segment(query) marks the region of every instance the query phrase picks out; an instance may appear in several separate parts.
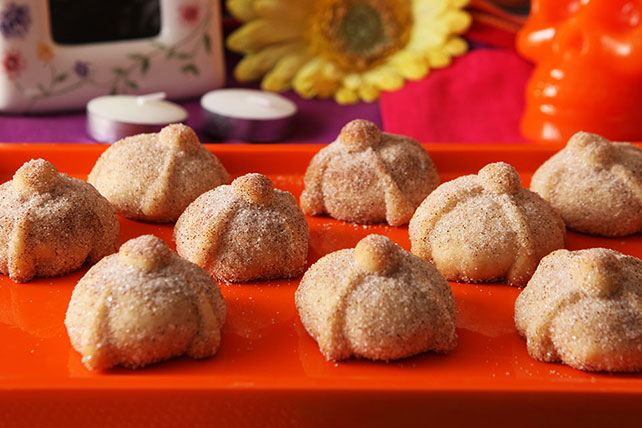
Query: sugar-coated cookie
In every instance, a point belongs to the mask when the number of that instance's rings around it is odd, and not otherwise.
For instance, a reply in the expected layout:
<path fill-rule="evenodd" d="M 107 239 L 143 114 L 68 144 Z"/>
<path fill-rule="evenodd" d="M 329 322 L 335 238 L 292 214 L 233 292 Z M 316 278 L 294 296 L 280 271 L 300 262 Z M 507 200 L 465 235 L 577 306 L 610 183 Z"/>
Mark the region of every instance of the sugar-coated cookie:
<path fill-rule="evenodd" d="M 305 274 L 295 294 L 295 301 L 300 318 L 308 333 L 316 340 L 323 355 L 329 360 L 342 360 L 352 356 L 378 360 L 389 360 L 402 358 L 428 351 L 447 352 L 455 348 L 457 341 L 455 329 L 455 301 L 449 285 L 442 275 L 430 264 L 402 249 L 386 237 L 379 235 L 369 235 L 360 241 L 354 249 L 345 249 L 326 255 L 309 268 Z"/>
<path fill-rule="evenodd" d="M 310 215 L 319 215 L 326 214 L 337 219 L 358 223 L 386 222 L 394 227 L 408 222 L 419 204 L 439 183 L 439 178 L 436 168 L 427 152 L 414 140 L 408 137 L 381 132 L 374 123 L 363 120 L 355 120 L 344 126 L 337 140 L 324 148 L 314 156 L 307 169 L 304 179 L 305 187 L 300 200 L 303 213 Z"/>
<path fill-rule="evenodd" d="M 443 184 L 433 191 L 419 207 L 410 222 L 409 231 L 413 253 L 433 263 L 448 280 L 467 282 L 481 282 L 502 281 L 515 286 L 524 286 L 535 270 L 540 259 L 552 251 L 564 247 L 565 227 L 560 216 L 537 194 L 521 187 L 521 179 L 513 167 L 503 162 L 488 164 L 475 175 L 463 176 Z"/>

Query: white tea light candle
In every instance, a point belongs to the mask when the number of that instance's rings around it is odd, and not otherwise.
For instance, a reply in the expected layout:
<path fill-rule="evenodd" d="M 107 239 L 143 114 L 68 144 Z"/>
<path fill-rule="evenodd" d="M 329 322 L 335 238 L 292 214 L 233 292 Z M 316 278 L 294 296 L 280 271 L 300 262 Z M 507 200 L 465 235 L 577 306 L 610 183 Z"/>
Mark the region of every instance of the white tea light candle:
<path fill-rule="evenodd" d="M 278 94 L 258 90 L 230 88 L 217 90 L 209 92 L 201 98 L 201 106 L 203 110 L 203 125 L 206 131 L 215 137 L 229 139 L 237 139 L 258 142 L 272 142 L 281 140 L 287 137 L 291 129 L 291 122 L 297 111 L 297 107 L 293 102 Z"/>
<path fill-rule="evenodd" d="M 87 105 L 87 130 L 90 136 L 98 141 L 111 143 L 125 137 L 142 133 L 157 132 L 166 125 L 186 121 L 188 114 L 184 108 L 174 103 L 164 100 L 166 93 L 160 92 L 151 94 L 138 96 L 126 95 L 116 95 L 102 96 L 91 100 Z"/>

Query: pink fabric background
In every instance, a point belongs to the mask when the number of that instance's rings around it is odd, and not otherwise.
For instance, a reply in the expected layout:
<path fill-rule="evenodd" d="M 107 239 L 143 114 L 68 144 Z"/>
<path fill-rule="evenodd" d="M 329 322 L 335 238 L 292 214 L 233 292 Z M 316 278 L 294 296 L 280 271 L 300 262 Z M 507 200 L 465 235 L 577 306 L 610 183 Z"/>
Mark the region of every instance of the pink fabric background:
<path fill-rule="evenodd" d="M 422 142 L 470 142 L 477 143 L 526 142 L 519 132 L 519 122 L 524 109 L 524 96 L 525 86 L 533 67 L 514 51 L 505 49 L 476 49 L 455 60 L 450 67 L 434 70 L 423 80 L 408 83 L 400 91 L 384 93 L 379 104 L 385 131 L 411 136 Z"/>

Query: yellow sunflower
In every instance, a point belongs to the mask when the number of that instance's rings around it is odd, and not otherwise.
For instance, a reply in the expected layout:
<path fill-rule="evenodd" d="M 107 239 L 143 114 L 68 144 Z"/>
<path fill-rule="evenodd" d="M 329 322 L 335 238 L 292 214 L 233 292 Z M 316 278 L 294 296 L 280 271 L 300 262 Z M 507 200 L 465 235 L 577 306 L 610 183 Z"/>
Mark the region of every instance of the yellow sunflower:
<path fill-rule="evenodd" d="M 360 99 L 370 102 L 376 100 L 382 90 L 389 91 L 399 89 L 406 79 L 415 80 L 423 78 L 431 69 L 449 66 L 452 57 L 463 54 L 467 48 L 465 41 L 456 36 L 467 29 L 471 21 L 470 16 L 462 10 L 469 0 L 227 0 L 228 9 L 245 24 L 229 36 L 227 42 L 228 48 L 246 54 L 234 71 L 239 81 L 262 80 L 262 89 L 278 92 L 293 89 L 304 98 L 333 98 L 341 104 L 355 103 Z"/>

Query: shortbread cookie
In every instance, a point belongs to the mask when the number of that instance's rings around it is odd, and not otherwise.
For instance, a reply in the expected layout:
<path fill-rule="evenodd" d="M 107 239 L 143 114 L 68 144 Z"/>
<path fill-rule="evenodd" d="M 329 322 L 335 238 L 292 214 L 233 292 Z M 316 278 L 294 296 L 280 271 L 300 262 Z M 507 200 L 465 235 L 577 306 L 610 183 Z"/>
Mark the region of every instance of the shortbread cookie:
<path fill-rule="evenodd" d="M 334 218 L 357 223 L 367 223 L 386 222 L 395 227 L 408 222 L 417 207 L 429 193 L 439 185 L 439 178 L 436 168 L 427 152 L 413 139 L 398 135 L 383 133 L 373 123 L 363 120 L 355 120 L 344 126 L 337 140 L 324 148 L 312 159 L 304 177 L 305 187 L 300 199 L 303 212 L 309 215 L 321 215 L 325 213 Z"/>
<path fill-rule="evenodd" d="M 159 133 L 143 134 L 125 138 L 113 144 L 101 155 L 89 175 L 88 181 L 96 187 L 114 206 L 120 215 L 133 219 L 161 223 L 174 222 L 191 202 L 204 192 L 223 184 L 229 183 L 229 175 L 218 159 L 201 145 L 194 131 L 185 125 L 175 124 L 163 128 Z"/>
<path fill-rule="evenodd" d="M 355 249 L 345 249 L 327 255 L 315 263 L 305 274 L 295 295 L 296 304 L 301 321 L 308 332 L 318 343 L 321 351 L 328 360 L 342 360 L 352 356 L 378 360 L 389 360 L 402 358 L 428 351 L 447 352 L 455 348 L 457 341 L 455 326 L 455 301 L 449 284 L 433 266 L 399 247 L 386 237 L 378 235 L 369 235 L 358 243 Z"/>
<path fill-rule="evenodd" d="M 165 242 L 153 235 L 145 235 L 131 240 L 122 245 L 118 253 L 107 257 L 91 268 L 75 287 L 66 316 L 65 322 L 73 348 L 82 354 L 83 363 L 90 369 L 100 370 L 116 366 L 136 368 L 183 354 L 193 358 L 205 358 L 215 354 L 221 342 L 221 328 L 224 322 L 226 309 L 219 287 L 202 268 L 181 258 L 171 251 Z"/>
<path fill-rule="evenodd" d="M 112 205 L 90 184 L 58 172 L 53 164 L 41 159 L 29 161 L 17 170 L 12 180 L 0 185 L 0 273 L 7 274 L 16 282 L 26 282 L 36 277 L 49 277 L 63 275 L 77 269 L 86 262 L 95 263 L 103 257 L 116 251 L 119 234 L 118 218 Z"/>
<path fill-rule="evenodd" d="M 305 217 L 291 194 L 274 188 L 272 182 L 262 174 L 248 174 L 234 180 L 231 185 L 223 185 L 200 196 L 186 209 L 177 222 L 174 231 L 177 253 L 204 268 L 217 280 L 233 282 L 296 277 L 303 273 L 307 261 L 309 230 Z"/>
<path fill-rule="evenodd" d="M 525 286 L 541 259 L 552 251 L 564 247 L 565 227 L 559 215 L 537 194 L 521 187 L 520 177 L 513 167 L 502 162 L 487 165 L 476 175 L 464 176 L 443 184 L 430 194 L 417 210 L 410 223 L 409 230 L 413 253 L 433 263 L 448 280 L 467 282 L 481 282 L 504 281 L 513 286 Z"/>
<path fill-rule="evenodd" d="M 527 286 L 517 298 L 515 306 L 515 321 L 518 332 L 527 339 L 528 353 L 535 359 L 548 362 L 562 362 L 577 369 L 593 371 L 625 372 L 642 370 L 642 260 L 603 247 L 577 251 L 558 250 L 543 259 Z"/>
<path fill-rule="evenodd" d="M 598 135 L 578 131 L 569 141 L 566 147 L 540 166 L 533 176 L 530 188 L 550 203 L 556 211 L 560 213 L 568 228 L 585 233 L 604 236 L 624 236 L 642 231 L 642 150 L 629 143 L 613 143 Z"/>

